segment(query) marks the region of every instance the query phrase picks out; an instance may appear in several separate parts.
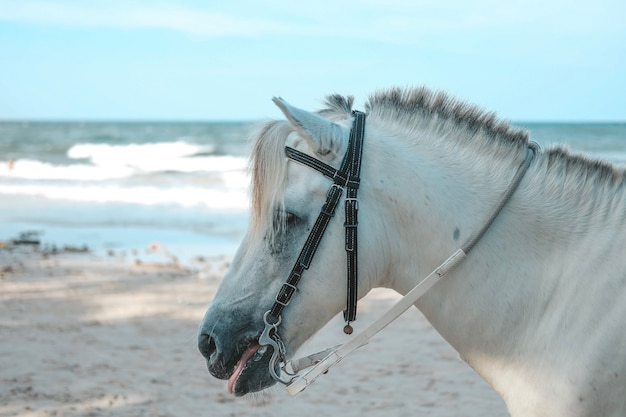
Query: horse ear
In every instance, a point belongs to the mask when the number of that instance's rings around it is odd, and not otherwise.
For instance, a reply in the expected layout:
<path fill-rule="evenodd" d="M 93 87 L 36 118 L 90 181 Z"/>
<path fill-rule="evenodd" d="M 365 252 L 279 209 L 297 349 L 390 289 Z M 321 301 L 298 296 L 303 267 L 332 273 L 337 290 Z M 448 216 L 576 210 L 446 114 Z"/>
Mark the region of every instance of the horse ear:
<path fill-rule="evenodd" d="M 306 111 L 295 107 L 289 104 L 281 98 L 274 96 L 273 101 L 280 109 L 301 136 L 307 140 L 316 153 L 322 156 L 331 153 L 337 154 L 342 144 L 348 142 L 349 130 L 320 116 L 316 113 Z"/>

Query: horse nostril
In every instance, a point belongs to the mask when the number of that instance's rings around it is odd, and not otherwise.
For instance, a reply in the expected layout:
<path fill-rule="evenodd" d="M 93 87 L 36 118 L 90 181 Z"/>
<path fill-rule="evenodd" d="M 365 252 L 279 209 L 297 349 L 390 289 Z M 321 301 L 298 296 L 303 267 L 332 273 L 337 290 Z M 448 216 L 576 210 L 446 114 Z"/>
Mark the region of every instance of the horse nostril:
<path fill-rule="evenodd" d="M 212 355 L 216 350 L 216 344 L 214 338 L 208 334 L 203 333 L 198 336 L 198 348 L 201 353 L 208 361 Z"/>
<path fill-rule="evenodd" d="M 217 338 L 213 335 L 206 333 L 200 333 L 198 337 L 198 348 L 200 352 L 206 359 L 207 370 L 215 377 L 221 379 L 228 379 L 231 375 L 235 365 L 230 363 L 227 364 L 224 358 Z"/>

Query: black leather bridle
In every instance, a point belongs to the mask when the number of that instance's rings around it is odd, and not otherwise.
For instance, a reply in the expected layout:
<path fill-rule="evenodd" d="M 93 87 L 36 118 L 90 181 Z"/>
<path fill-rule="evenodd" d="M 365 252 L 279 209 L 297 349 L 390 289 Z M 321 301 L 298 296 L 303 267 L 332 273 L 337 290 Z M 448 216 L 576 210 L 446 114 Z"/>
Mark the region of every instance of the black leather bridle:
<path fill-rule="evenodd" d="M 353 333 L 350 323 L 356 319 L 358 279 L 357 245 L 358 207 L 357 194 L 360 182 L 360 174 L 366 114 L 358 111 L 352 111 L 354 118 L 350 133 L 348 146 L 339 170 L 317 159 L 290 147 L 285 147 L 285 154 L 289 159 L 314 169 L 334 181 L 328 191 L 326 200 L 316 221 L 286 281 L 282 286 L 275 299 L 273 306 L 266 315 L 266 321 L 277 324 L 281 319 L 282 311 L 290 302 L 297 289 L 298 284 L 304 271 L 308 269 L 327 227 L 335 212 L 345 187 L 346 191 L 345 206 L 345 248 L 347 255 L 347 291 L 346 308 L 343 313 L 346 324 L 343 331 L 348 334 Z"/>
<path fill-rule="evenodd" d="M 277 331 L 278 327 L 281 322 L 283 309 L 290 303 L 305 270 L 309 268 L 323 236 L 330 221 L 334 216 L 344 190 L 346 188 L 345 209 L 345 248 L 347 255 L 347 295 L 344 316 L 346 323 L 344 333 L 351 334 L 353 330 L 350 323 L 356 319 L 358 274 L 357 265 L 357 247 L 358 205 L 357 194 L 360 183 L 360 174 L 366 114 L 358 111 L 352 111 L 354 118 L 349 137 L 349 143 L 340 168 L 337 169 L 317 159 L 290 147 L 285 147 L 285 154 L 289 159 L 314 169 L 333 181 L 319 215 L 287 279 L 276 296 L 273 306 L 263 316 L 265 327 L 259 339 L 259 346 L 272 346 L 273 350 L 269 366 L 269 370 L 274 379 L 288 385 L 293 379 L 285 380 L 281 379 L 279 369 L 291 376 L 280 363 L 285 361 L 285 347 Z"/>

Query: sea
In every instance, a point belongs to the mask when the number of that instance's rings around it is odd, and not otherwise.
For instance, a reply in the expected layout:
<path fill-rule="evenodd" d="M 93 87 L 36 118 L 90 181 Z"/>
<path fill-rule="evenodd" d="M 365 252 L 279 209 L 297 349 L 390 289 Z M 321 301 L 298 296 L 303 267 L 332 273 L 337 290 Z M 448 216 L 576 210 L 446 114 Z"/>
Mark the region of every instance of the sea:
<path fill-rule="evenodd" d="M 256 122 L 54 122 L 0 121 L 0 245 L 22 242 L 32 242 L 47 250 L 87 250 L 100 256 L 113 256 L 131 260 L 155 254 L 184 264 L 199 258 L 209 259 L 234 253 L 246 231 L 249 205 L 247 163 L 250 147 L 249 136 Z M 564 144 L 574 151 L 626 165 L 626 123 L 513 123 L 529 130 L 532 139 L 543 147 L 556 143 Z"/>

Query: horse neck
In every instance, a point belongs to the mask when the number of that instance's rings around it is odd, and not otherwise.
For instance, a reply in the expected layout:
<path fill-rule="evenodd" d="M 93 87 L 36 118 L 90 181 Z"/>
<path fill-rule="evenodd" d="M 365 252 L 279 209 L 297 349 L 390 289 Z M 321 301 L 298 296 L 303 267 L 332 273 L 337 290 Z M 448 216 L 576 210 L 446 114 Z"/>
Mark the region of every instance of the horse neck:
<path fill-rule="evenodd" d="M 511 407 L 525 407 L 516 398 L 541 402 L 543 398 L 573 398 L 578 405 L 576 381 L 586 384 L 587 377 L 579 373 L 605 360 L 603 346 L 621 340 L 610 323 L 620 322 L 626 313 L 622 306 L 626 247 L 626 183 L 623 172 L 616 171 L 612 181 L 597 177 L 597 172 L 588 164 L 573 173 L 574 158 L 554 161 L 554 155 L 546 153 L 535 158 L 520 185 L 488 231 L 463 261 L 425 294 L 415 304 L 433 326 L 485 380 L 494 387 Z M 448 145 L 395 145 L 387 138 L 389 158 L 380 158 L 375 172 L 389 171 L 385 183 L 377 186 L 376 199 L 371 206 L 383 205 L 389 216 L 385 223 L 386 242 L 376 243 L 388 260 L 388 276 L 380 283 L 405 294 L 459 247 L 481 224 L 498 202 L 520 166 L 524 152 L 511 151 L 508 159 L 489 156 L 486 161 L 480 155 L 461 148 L 454 159 Z M 377 152 L 385 152 L 385 146 L 379 143 Z"/>
<path fill-rule="evenodd" d="M 501 200 L 525 157 L 525 149 L 476 150 L 458 143 L 440 143 L 434 138 L 416 143 L 396 142 L 388 139 L 380 142 L 378 153 L 390 156 L 373 163 L 375 172 L 388 171 L 385 182 L 375 181 L 376 204 L 383 204 L 388 215 L 383 233 L 389 273 L 379 285 L 390 287 L 402 294 L 407 292 L 460 247 L 480 228 Z M 508 289 L 498 294 L 498 278 L 505 276 L 515 281 L 515 271 L 533 271 L 524 268 L 525 256 L 524 249 L 533 247 L 526 241 L 517 247 L 510 245 L 508 250 L 518 251 L 513 257 L 502 244 L 509 233 L 516 234 L 522 226 L 511 219 L 509 203 L 493 225 L 464 261 L 422 297 L 416 305 L 436 329 L 463 357 L 468 358 L 474 352 L 491 349 L 486 345 L 501 337 L 501 326 L 505 326 L 506 318 L 477 337 L 476 329 L 505 317 L 506 303 L 515 303 L 519 295 Z M 365 160 L 363 167 L 367 169 L 369 162 Z M 498 263 L 503 256 L 507 261 Z"/>
<path fill-rule="evenodd" d="M 570 333 L 576 331 L 579 340 L 603 318 L 597 314 L 579 315 L 579 309 L 590 309 L 582 294 L 593 294 L 596 309 L 612 297 L 626 267 L 626 237 L 622 232 L 626 227 L 626 187 L 623 179 L 610 182 L 592 181 L 593 171 L 577 177 L 568 172 L 573 160 L 549 162 L 550 155 L 540 154 L 534 160 L 522 182 L 489 230 L 461 263 L 417 301 L 416 305 L 433 326 L 475 370 L 501 393 L 513 391 L 541 373 L 541 365 L 562 366 L 558 372 L 568 372 L 567 361 L 557 364 L 559 352 L 567 352 L 571 343 Z M 524 152 L 511 150 L 509 158 L 498 159 L 492 154 L 484 158 L 481 153 L 459 148 L 455 158 L 447 144 L 435 146 L 402 144 L 390 151 L 381 145 L 377 151 L 395 156 L 381 159 L 374 168 L 378 172 L 389 171 L 383 184 L 377 185 L 375 204 L 383 205 L 389 215 L 385 224 L 386 241 L 383 248 L 389 261 L 388 275 L 382 284 L 405 294 L 465 242 L 467 238 L 479 228 L 502 197 L 523 160 Z M 554 315 L 566 317 L 572 327 L 569 332 L 559 332 Z M 536 357 L 546 362 L 525 362 L 519 358 Z M 552 346 L 553 352 L 544 352 L 547 345 Z M 394 140 L 385 140 L 391 148 Z"/>
<path fill-rule="evenodd" d="M 480 228 L 500 201 L 526 155 L 525 150 L 500 147 L 488 144 L 487 138 L 473 137 L 470 143 L 464 143 L 463 139 L 432 134 L 432 137 L 423 137 L 418 140 L 398 140 L 386 137 L 373 146 L 381 146 L 373 153 L 383 156 L 372 162 L 375 166 L 373 172 L 385 172 L 388 179 L 375 181 L 376 204 L 384 205 L 392 224 L 387 223 L 386 232 L 391 249 L 395 271 L 408 271 L 391 274 L 388 282 L 382 283 L 402 293 L 409 291 L 420 277 L 424 276 L 461 246 Z M 371 163 L 364 162 L 364 169 Z"/>

